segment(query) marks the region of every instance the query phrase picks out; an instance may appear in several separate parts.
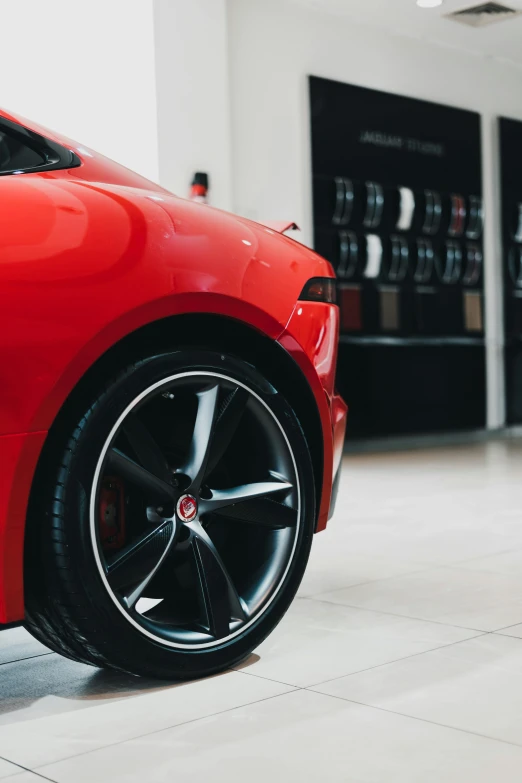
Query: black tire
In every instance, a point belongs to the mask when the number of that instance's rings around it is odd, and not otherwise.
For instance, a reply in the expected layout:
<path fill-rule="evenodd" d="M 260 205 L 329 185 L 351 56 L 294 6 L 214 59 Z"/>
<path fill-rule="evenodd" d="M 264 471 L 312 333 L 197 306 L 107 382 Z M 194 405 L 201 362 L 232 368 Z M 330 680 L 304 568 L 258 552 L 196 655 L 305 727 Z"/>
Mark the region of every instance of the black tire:
<path fill-rule="evenodd" d="M 232 666 L 242 660 L 268 636 L 291 605 L 308 560 L 315 523 L 314 477 L 306 438 L 290 403 L 250 365 L 236 357 L 195 349 L 186 349 L 141 360 L 126 368 L 95 397 L 68 434 L 53 444 L 39 472 L 28 515 L 25 568 L 26 628 L 45 645 L 73 660 L 143 676 L 180 679 L 200 677 Z M 151 455 L 129 435 L 136 419 L 154 415 L 155 434 L 167 430 L 163 412 L 170 397 L 180 409 L 172 408 L 173 435 L 167 443 L 189 442 L 195 471 L 194 443 L 201 402 L 213 393 L 214 406 L 195 504 L 199 515 L 190 525 L 187 520 L 195 500 L 190 494 L 187 509 L 175 500 L 192 479 L 168 464 L 178 486 L 173 501 L 177 514 L 160 506 L 146 506 L 147 523 L 141 513 L 143 486 L 126 488 L 123 502 L 116 491 L 115 509 L 125 503 L 125 515 L 139 519 L 140 531 L 115 555 L 108 551 L 97 520 L 102 493 L 120 485 L 107 478 L 119 453 L 113 443 L 131 443 L 132 459 L 143 467 Z M 274 494 L 231 504 L 228 509 L 213 510 L 219 490 L 210 490 L 203 482 L 203 466 L 218 486 L 236 486 L 228 477 L 235 471 L 246 476 L 265 469 L 263 460 L 276 460 L 281 470 L 267 469 L 271 480 L 262 484 Z M 133 581 L 148 574 L 147 590 L 155 589 L 163 597 L 160 607 L 138 613 L 139 600 L 123 594 L 130 588 L 110 583 L 114 569 L 131 569 Z M 191 603 L 194 590 L 197 594 L 194 606 L 200 614 L 179 620 L 173 585 L 174 563 L 176 568 L 176 591 Z M 206 535 L 209 530 L 228 546 L 215 555 L 218 546 L 213 543 L 212 558 L 191 525 Z M 258 608 L 254 609 L 242 596 L 236 613 L 232 570 Z M 159 525 L 155 515 L 161 512 L 162 528 L 149 548 L 145 524 Z M 226 411 L 239 393 L 245 400 L 235 420 Z M 153 548 L 161 537 L 161 566 L 150 567 Z M 273 551 L 274 564 L 270 565 L 270 582 L 259 572 Z M 257 598 L 255 579 L 262 579 L 267 598 Z M 266 554 L 257 562 L 253 547 L 266 547 Z M 243 492 L 262 485 L 243 482 L 237 490 Z M 193 433 L 183 440 L 184 420 Z M 196 570 L 185 565 L 185 557 L 198 566 Z M 266 526 L 260 516 L 270 509 Z M 223 613 L 228 603 L 228 619 L 224 626 Z M 208 577 L 207 566 L 220 574 Z M 171 536 L 166 555 L 165 536 Z M 163 621 L 160 612 L 171 613 Z M 220 457 L 213 460 L 212 448 Z M 223 573 L 228 580 L 223 588 Z"/>

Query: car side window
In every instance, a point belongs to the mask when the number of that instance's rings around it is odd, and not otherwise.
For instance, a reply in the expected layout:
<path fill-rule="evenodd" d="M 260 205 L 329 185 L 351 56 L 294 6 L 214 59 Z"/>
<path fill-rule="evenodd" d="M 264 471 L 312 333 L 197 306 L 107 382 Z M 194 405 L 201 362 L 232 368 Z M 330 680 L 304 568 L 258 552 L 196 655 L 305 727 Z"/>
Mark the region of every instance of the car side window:
<path fill-rule="evenodd" d="M 70 168 L 80 165 L 81 161 L 73 151 L 47 139 L 41 135 L 5 118 L 0 117 L 0 176 L 52 170 Z"/>
<path fill-rule="evenodd" d="M 45 158 L 35 150 L 27 146 L 7 132 L 0 128 L 0 172 L 5 173 L 12 173 L 45 165 Z"/>

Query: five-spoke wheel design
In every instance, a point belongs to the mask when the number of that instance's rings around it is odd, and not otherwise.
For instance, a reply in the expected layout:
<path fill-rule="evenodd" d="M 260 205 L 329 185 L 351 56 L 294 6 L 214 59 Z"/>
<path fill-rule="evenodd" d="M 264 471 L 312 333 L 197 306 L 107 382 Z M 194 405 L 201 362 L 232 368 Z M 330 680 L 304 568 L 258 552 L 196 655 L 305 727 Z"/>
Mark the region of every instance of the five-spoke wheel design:
<path fill-rule="evenodd" d="M 113 602 L 129 621 L 145 635 L 173 648 L 210 649 L 240 634 L 263 615 L 281 589 L 291 564 L 299 533 L 301 492 L 295 459 L 284 429 L 266 402 L 252 388 L 227 375 L 203 370 L 177 374 L 154 384 L 133 400 L 119 417 L 105 443 L 95 470 L 90 506 L 90 532 L 99 573 Z"/>

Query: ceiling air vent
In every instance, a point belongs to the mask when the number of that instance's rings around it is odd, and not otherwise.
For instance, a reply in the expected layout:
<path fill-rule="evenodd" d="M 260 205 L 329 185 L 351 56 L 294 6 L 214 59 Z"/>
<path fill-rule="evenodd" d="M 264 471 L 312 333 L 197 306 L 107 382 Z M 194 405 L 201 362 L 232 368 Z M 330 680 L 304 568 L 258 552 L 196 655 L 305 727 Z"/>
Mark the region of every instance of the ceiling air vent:
<path fill-rule="evenodd" d="M 447 18 L 474 27 L 483 27 L 498 22 L 514 18 L 522 13 L 522 11 L 513 9 L 495 2 L 487 2 L 479 5 L 457 11 L 447 15 Z"/>

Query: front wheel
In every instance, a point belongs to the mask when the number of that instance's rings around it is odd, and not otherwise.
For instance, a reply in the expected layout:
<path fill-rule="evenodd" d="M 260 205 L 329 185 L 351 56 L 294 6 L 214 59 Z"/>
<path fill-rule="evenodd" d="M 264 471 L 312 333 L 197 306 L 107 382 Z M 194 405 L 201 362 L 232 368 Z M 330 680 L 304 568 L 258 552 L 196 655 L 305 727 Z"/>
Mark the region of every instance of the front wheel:
<path fill-rule="evenodd" d="M 231 356 L 195 350 L 184 350 L 143 360 L 127 368 L 93 402 L 58 453 L 44 514 L 33 507 L 28 524 L 26 562 L 26 626 L 42 642 L 73 659 L 147 676 L 183 678 L 202 676 L 237 664 L 274 629 L 292 601 L 306 567 L 315 523 L 314 480 L 306 439 L 291 405 L 251 365 Z"/>

